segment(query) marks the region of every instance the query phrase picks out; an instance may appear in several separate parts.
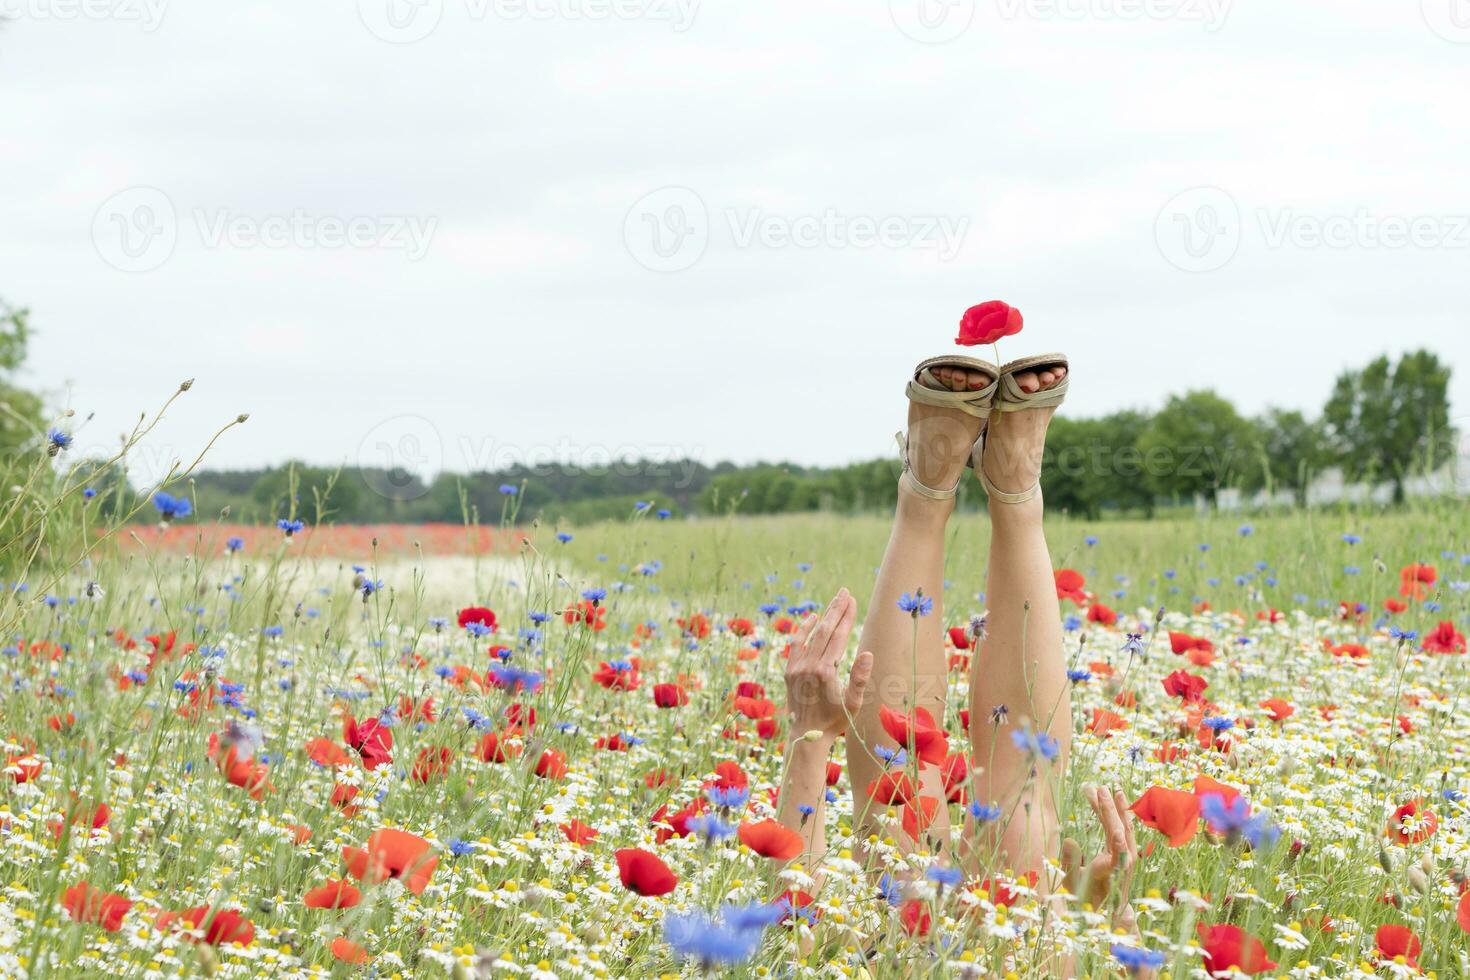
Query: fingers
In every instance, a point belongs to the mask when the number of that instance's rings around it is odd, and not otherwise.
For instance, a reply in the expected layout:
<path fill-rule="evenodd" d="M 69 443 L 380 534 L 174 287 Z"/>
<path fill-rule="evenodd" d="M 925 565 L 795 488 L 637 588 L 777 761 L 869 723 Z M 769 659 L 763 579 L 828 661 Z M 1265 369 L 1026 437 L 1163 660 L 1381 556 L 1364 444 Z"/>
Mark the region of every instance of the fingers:
<path fill-rule="evenodd" d="M 1109 859 L 1115 861 L 1120 857 L 1127 858 L 1129 851 L 1126 831 L 1115 802 L 1115 794 L 1100 787 L 1093 786 L 1087 788 L 1088 798 L 1103 827 Z"/>
<path fill-rule="evenodd" d="M 1134 825 L 1134 816 L 1130 809 L 1125 796 L 1120 789 L 1114 789 L 1113 794 L 1115 806 L 1124 827 L 1127 851 L 1131 859 L 1136 859 L 1139 851 L 1135 836 Z"/>
<path fill-rule="evenodd" d="M 867 689 L 872 675 L 874 659 L 872 652 L 863 651 L 859 654 L 851 668 L 848 682 L 844 697 L 844 703 L 849 715 L 856 715 L 860 710 L 864 702 Z"/>
<path fill-rule="evenodd" d="M 1061 847 L 1061 865 L 1064 871 L 1064 886 L 1070 894 L 1079 895 L 1084 885 L 1083 872 L 1083 854 L 1080 846 L 1075 839 L 1069 838 L 1063 840 Z"/>
<path fill-rule="evenodd" d="M 808 636 L 807 649 L 820 658 L 825 651 L 832 634 L 836 629 L 850 601 L 850 594 L 843 587 L 829 604 L 824 614 Z"/>
<path fill-rule="evenodd" d="M 1102 908 L 1107 901 L 1112 885 L 1113 863 L 1111 855 L 1103 854 L 1093 859 L 1087 867 L 1087 900 L 1095 908 Z"/>
<path fill-rule="evenodd" d="M 846 600 L 838 620 L 827 641 L 826 649 L 817 652 L 818 657 L 835 668 L 845 653 L 850 635 L 855 622 L 857 603 L 851 595 L 847 595 Z"/>

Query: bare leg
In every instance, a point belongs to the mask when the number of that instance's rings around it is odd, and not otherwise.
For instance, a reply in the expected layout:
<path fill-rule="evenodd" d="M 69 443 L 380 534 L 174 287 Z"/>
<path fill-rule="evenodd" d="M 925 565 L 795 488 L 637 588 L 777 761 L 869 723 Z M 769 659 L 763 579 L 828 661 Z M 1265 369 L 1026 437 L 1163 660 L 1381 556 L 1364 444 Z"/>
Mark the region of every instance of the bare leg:
<path fill-rule="evenodd" d="M 935 501 L 914 492 L 901 480 L 893 528 L 866 612 L 858 650 L 873 652 L 874 666 L 867 696 L 856 718 L 856 739 L 849 739 L 848 756 L 858 826 L 876 832 L 875 816 L 884 813 L 884 806 L 871 802 L 866 788 L 883 774 L 886 766 L 877 752 L 899 748 L 879 722 L 880 705 L 902 713 L 924 707 L 942 727 L 944 718 L 947 672 L 943 641 L 942 589 L 946 522 L 954 506 L 953 500 Z M 981 420 L 960 411 L 911 403 L 909 413 L 909 456 L 916 478 L 929 487 L 945 490 L 958 482 L 981 428 Z M 915 848 L 934 851 L 949 840 L 949 823 L 940 768 L 924 767 L 919 780 L 920 795 L 939 801 L 935 819 Z M 993 380 L 983 373 L 939 368 L 934 372 L 955 391 L 979 391 Z M 932 612 L 917 617 L 898 608 L 904 593 L 934 600 Z M 911 846 L 902 833 L 894 835 L 901 846 Z"/>
<path fill-rule="evenodd" d="M 1056 855 L 1059 845 L 1058 803 L 1054 791 L 1069 752 L 1072 728 L 1070 690 L 1062 648 L 1063 640 L 1053 567 L 1042 529 L 1043 501 L 1039 494 L 1024 504 L 990 501 L 992 531 L 987 582 L 988 633 L 975 655 L 971 679 L 970 729 L 977 796 L 983 804 L 999 807 L 1003 815 L 982 833 L 965 835 L 977 848 L 971 860 L 985 869 L 1011 869 L 1017 874 L 1045 871 L 1044 858 Z M 1051 408 L 992 415 L 984 457 L 985 473 L 1000 491 L 1023 493 L 1037 482 Z M 1064 372 L 1050 371 L 1017 376 L 1024 389 L 1032 391 L 1058 383 Z M 1012 733 L 1029 732 L 1040 737 L 1028 748 L 1018 747 Z M 1055 759 L 1045 758 L 1054 747 Z"/>

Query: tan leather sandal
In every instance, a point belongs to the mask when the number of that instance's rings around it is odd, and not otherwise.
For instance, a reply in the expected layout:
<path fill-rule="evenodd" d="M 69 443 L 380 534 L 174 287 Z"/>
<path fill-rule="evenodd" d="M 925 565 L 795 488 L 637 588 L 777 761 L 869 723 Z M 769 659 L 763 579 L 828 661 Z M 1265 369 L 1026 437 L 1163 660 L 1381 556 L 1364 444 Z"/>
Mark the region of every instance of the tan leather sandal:
<path fill-rule="evenodd" d="M 992 410 L 1005 414 L 1039 408 L 1056 408 L 1065 401 L 1071 376 L 1068 359 L 1065 355 L 1053 353 L 1027 357 L 1010 362 L 1001 369 L 997 396 Z M 1029 371 L 1036 372 L 1055 367 L 1068 368 L 1068 374 L 1057 385 L 1029 394 L 1021 388 L 1015 378 L 1016 374 Z M 1030 488 L 1018 493 L 1009 493 L 996 488 L 984 471 L 983 466 L 977 463 L 975 468 L 990 499 L 999 503 L 1012 504 L 1024 503 L 1034 498 L 1041 490 L 1040 479 Z M 976 460 L 983 458 L 983 446 L 977 450 Z"/>
<path fill-rule="evenodd" d="M 908 399 L 921 404 L 957 410 L 985 421 L 989 419 L 1000 386 L 1001 372 L 993 363 L 958 355 L 943 355 L 920 362 L 905 390 Z M 920 495 L 933 500 L 948 500 L 956 497 L 963 475 L 951 488 L 944 490 L 929 487 L 920 482 L 913 473 L 908 456 L 907 438 L 901 430 L 895 435 L 903 463 L 902 479 L 906 479 L 911 489 Z M 932 372 L 936 367 L 954 367 L 986 374 L 994 380 L 979 390 L 955 392 L 947 387 L 928 387 L 944 385 Z M 971 457 L 971 466 L 983 442 L 983 428 Z"/>

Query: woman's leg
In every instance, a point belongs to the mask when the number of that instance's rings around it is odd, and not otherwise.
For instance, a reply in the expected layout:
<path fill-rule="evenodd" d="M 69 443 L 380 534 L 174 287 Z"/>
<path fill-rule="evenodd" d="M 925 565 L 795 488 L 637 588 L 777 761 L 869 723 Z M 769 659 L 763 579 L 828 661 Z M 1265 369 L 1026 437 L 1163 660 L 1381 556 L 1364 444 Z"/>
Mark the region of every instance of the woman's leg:
<path fill-rule="evenodd" d="M 915 492 L 901 479 L 893 527 L 866 611 L 858 650 L 873 652 L 874 665 L 866 699 L 856 718 L 856 737 L 848 740 L 849 773 L 854 793 L 856 826 L 875 831 L 874 817 L 886 809 L 870 800 L 866 790 L 887 768 L 878 751 L 898 749 L 879 721 L 880 705 L 901 713 L 926 708 L 937 725 L 943 726 L 947 673 L 943 642 L 942 601 L 945 527 L 955 501 L 933 500 Z M 908 436 L 910 465 L 916 478 L 930 488 L 947 489 L 959 482 L 983 423 L 980 419 L 953 409 L 910 403 Z M 920 793 L 939 802 L 935 821 L 917 847 L 932 850 L 950 838 L 940 769 L 926 766 L 920 774 Z M 954 391 L 979 391 L 993 381 L 985 373 L 940 367 L 933 372 Z M 933 600 L 932 612 L 916 617 L 898 607 L 904 593 Z M 908 847 L 900 832 L 894 839 Z"/>
<path fill-rule="evenodd" d="M 965 836 L 978 848 L 970 857 L 984 869 L 1045 873 L 1044 858 L 1056 855 L 1059 845 L 1058 802 L 1054 793 L 1071 745 L 1072 713 L 1054 571 L 1042 528 L 1043 502 L 1040 493 L 1025 503 L 989 502 L 992 531 L 986 589 L 988 610 L 987 634 L 975 653 L 970 686 L 970 731 L 976 777 L 973 784 L 980 803 L 1001 808 L 1001 817 L 979 833 Z M 992 415 L 984 455 L 985 474 L 1003 492 L 1020 493 L 1037 484 L 1047 428 L 1054 409 L 1042 408 Z M 1066 371 L 1058 369 L 1016 375 L 1024 391 L 1037 391 L 1060 382 Z M 1038 736 L 1018 746 L 1017 732 Z"/>

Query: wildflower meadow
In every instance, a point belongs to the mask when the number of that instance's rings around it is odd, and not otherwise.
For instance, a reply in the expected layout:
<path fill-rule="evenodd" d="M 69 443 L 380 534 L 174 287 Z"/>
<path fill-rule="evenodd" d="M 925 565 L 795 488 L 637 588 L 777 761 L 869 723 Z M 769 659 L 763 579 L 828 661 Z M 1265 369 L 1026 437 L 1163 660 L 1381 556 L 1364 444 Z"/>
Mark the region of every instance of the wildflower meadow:
<path fill-rule="evenodd" d="M 1048 977 L 1058 955 L 1074 956 L 1081 976 L 1470 976 L 1466 632 L 1470 614 L 1470 525 L 1458 500 L 1245 517 L 1207 514 L 1147 522 L 1050 520 L 1075 710 L 1072 758 L 1059 777 L 1067 834 L 1095 854 L 1102 835 L 1082 796 L 1096 782 L 1121 788 L 1136 819 L 1140 859 L 1128 895 L 1139 930 L 1125 933 L 1086 893 L 1043 901 L 1033 880 L 1000 866 L 967 877 L 935 857 L 902 798 L 879 810 L 885 834 L 853 835 L 853 804 L 875 790 L 850 784 L 841 739 L 828 766 L 827 853 L 818 868 L 792 863 L 792 835 L 773 820 L 789 730 L 781 674 L 795 624 L 845 585 L 865 600 L 888 527 L 881 517 L 668 518 L 656 500 L 638 502 L 622 520 L 578 526 L 517 525 L 518 486 L 503 487 L 503 511 L 461 528 L 342 530 L 298 510 L 275 526 L 241 529 L 194 508 L 185 471 L 135 514 L 81 471 L 51 479 L 67 448 L 13 465 L 0 515 L 4 773 L 0 785 L 0 977 L 794 977 Z M 1053 760 L 1021 716 L 967 717 L 965 696 L 974 636 L 984 628 L 986 519 L 966 513 L 952 523 L 944 611 L 949 629 L 950 711 L 925 738 L 959 755 L 967 725 L 1007 725 L 1043 775 Z M 969 791 L 965 764 L 945 766 L 953 824 L 1006 818 Z M 922 597 L 894 595 L 879 600 L 932 616 Z"/>

